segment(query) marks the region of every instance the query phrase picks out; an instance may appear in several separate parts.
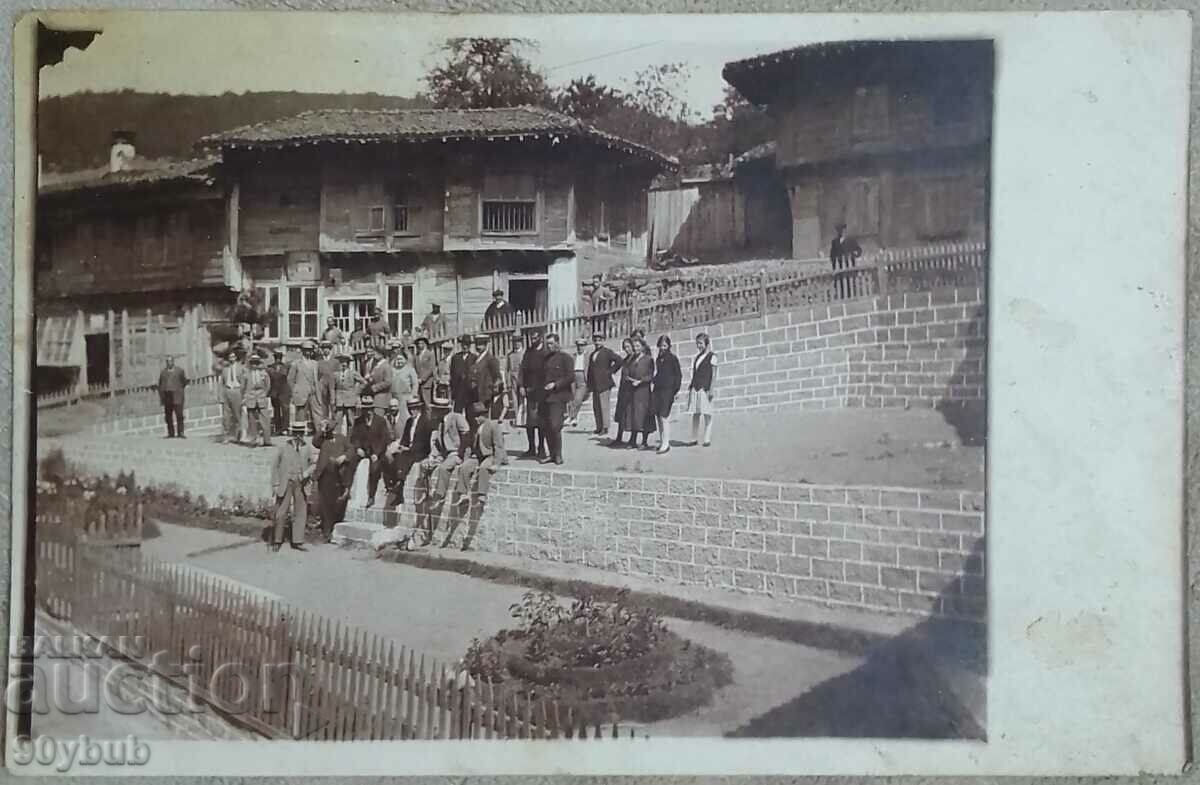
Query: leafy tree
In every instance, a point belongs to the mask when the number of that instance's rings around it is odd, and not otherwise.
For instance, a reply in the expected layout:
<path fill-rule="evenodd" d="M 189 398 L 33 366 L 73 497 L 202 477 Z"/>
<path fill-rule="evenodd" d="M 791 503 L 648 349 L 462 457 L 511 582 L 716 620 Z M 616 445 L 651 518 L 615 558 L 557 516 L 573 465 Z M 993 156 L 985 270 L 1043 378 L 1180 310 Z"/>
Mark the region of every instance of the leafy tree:
<path fill-rule="evenodd" d="M 627 98 L 620 92 L 610 87 L 598 84 L 594 75 L 589 75 L 585 78 L 575 78 L 557 93 L 555 104 L 560 111 L 587 122 L 608 116 L 628 107 Z"/>
<path fill-rule="evenodd" d="M 552 98 L 544 76 L 520 53 L 521 49 L 533 47 L 532 43 L 522 38 L 449 38 L 441 49 L 447 61 L 431 69 L 425 78 L 429 99 L 436 108 L 488 108 L 523 105 L 551 105 Z"/>
<path fill-rule="evenodd" d="M 737 156 L 773 138 L 774 132 L 773 120 L 765 110 L 752 104 L 732 87 L 726 84 L 722 103 L 714 105 L 712 118 L 708 124 L 711 132 L 710 148 L 715 161 L 731 155 Z"/>

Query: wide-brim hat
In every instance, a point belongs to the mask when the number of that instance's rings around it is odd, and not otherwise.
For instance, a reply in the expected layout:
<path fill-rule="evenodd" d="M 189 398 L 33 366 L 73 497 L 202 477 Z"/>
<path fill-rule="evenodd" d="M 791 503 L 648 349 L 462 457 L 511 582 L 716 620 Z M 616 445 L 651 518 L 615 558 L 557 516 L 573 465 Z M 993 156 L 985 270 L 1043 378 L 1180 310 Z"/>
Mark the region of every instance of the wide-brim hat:
<path fill-rule="evenodd" d="M 317 349 L 317 345 L 311 340 L 306 340 L 301 345 L 301 349 L 304 351 L 314 351 Z"/>
<path fill-rule="evenodd" d="M 410 406 L 415 405 L 419 406 L 421 403 L 421 398 L 418 393 L 414 392 L 408 397 L 407 402 Z"/>
<path fill-rule="evenodd" d="M 262 358 L 256 354 L 249 356 L 248 363 L 250 365 L 262 365 Z"/>
<path fill-rule="evenodd" d="M 424 343 L 428 346 L 430 344 L 430 340 L 425 336 L 420 336 L 415 339 L 414 344 Z"/>
<path fill-rule="evenodd" d="M 473 342 L 476 345 L 485 345 L 490 343 L 491 337 L 485 334 L 479 334 L 474 337 Z"/>
<path fill-rule="evenodd" d="M 331 341 L 326 340 L 322 340 L 319 344 L 320 348 L 332 348 L 333 344 Z"/>
<path fill-rule="evenodd" d="M 375 405 L 375 400 L 373 395 L 363 395 L 360 399 L 358 404 L 359 408 L 373 408 Z"/>
<path fill-rule="evenodd" d="M 285 355 L 285 351 L 281 348 L 277 348 L 272 351 L 274 357 L 280 357 Z"/>
<path fill-rule="evenodd" d="M 399 409 L 401 406 L 400 400 L 396 398 L 392 398 L 389 402 L 388 407 L 389 408 Z"/>
<path fill-rule="evenodd" d="M 575 345 L 580 347 L 588 345 L 587 340 L 581 337 L 576 339 Z"/>
<path fill-rule="evenodd" d="M 339 353 L 335 358 L 340 362 L 347 363 L 347 364 L 351 362 L 353 358 L 349 355 L 345 353 Z"/>
<path fill-rule="evenodd" d="M 307 423 L 303 422 L 292 422 L 289 427 L 289 432 L 293 435 L 303 435 L 307 434 L 308 428 Z"/>
<path fill-rule="evenodd" d="M 443 408 L 450 409 L 450 400 L 445 397 L 435 396 L 432 400 L 432 406 L 435 408 Z"/>
<path fill-rule="evenodd" d="M 472 342 L 472 336 L 465 334 L 458 337 L 458 342 L 463 345 L 470 345 Z"/>
<path fill-rule="evenodd" d="M 493 291 L 492 296 L 495 297 L 502 297 L 505 295 L 504 294 L 503 290 L 498 289 Z"/>

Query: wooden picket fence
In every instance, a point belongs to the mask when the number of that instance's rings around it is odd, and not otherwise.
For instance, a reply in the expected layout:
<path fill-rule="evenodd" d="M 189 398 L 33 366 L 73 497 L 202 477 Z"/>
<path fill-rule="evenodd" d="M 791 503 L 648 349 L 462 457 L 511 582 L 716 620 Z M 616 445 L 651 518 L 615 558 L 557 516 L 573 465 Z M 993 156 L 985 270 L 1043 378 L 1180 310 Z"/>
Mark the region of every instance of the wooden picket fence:
<path fill-rule="evenodd" d="M 556 739 L 617 738 L 624 735 L 618 723 L 588 724 L 551 701 L 501 698 L 497 688 L 365 630 L 292 607 L 211 575 L 142 557 L 135 552 L 89 549 L 64 526 L 39 523 L 36 532 L 36 598 L 42 610 L 113 646 L 115 652 L 153 668 L 155 652 L 169 665 L 189 664 L 186 681 L 176 668 L 159 673 L 236 723 L 269 738 L 337 741 L 431 739 Z"/>
<path fill-rule="evenodd" d="M 145 385 L 126 387 L 103 384 L 91 384 L 84 390 L 73 388 L 37 394 L 36 405 L 39 410 L 74 405 L 84 401 L 103 402 L 114 413 L 127 416 L 161 413 L 162 407 L 158 394 L 157 383 Z M 205 401 L 215 395 L 220 382 L 219 374 L 212 374 L 189 380 L 187 395 L 205 394 Z"/>
<path fill-rule="evenodd" d="M 37 497 L 36 524 L 40 527 L 69 527 L 72 534 L 87 544 L 106 546 L 139 546 L 143 538 L 144 516 L 142 503 L 133 497 L 114 497 L 99 503 L 79 497 L 70 497 L 63 494 L 49 494 L 39 493 Z"/>
<path fill-rule="evenodd" d="M 514 332 L 527 337 L 533 330 L 559 334 L 561 346 L 568 347 L 578 338 L 589 339 L 598 332 L 609 337 L 626 336 L 638 327 L 650 334 L 734 319 L 751 318 L 807 305 L 839 302 L 873 296 L 954 286 L 985 286 L 988 248 L 983 242 L 934 245 L 886 251 L 862 259 L 851 269 L 815 273 L 763 272 L 672 282 L 668 287 L 618 293 L 603 309 L 580 313 L 573 308 L 513 312 L 502 318 L 486 321 L 478 332 L 491 337 L 493 351 L 502 356 L 510 346 Z"/>

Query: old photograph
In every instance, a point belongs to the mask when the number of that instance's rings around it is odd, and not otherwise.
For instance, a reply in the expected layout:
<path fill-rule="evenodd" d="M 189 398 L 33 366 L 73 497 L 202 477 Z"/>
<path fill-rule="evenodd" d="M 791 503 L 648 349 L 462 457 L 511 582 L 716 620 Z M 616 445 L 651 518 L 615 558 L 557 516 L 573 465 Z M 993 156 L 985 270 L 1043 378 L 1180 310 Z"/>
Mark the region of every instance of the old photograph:
<path fill-rule="evenodd" d="M 362 25 L 362 36 L 290 41 L 288 50 L 360 65 L 331 75 L 290 68 L 284 45 L 234 29 L 227 15 L 194 14 L 39 33 L 34 274 L 36 468 L 30 499 L 32 610 L 39 639 L 94 643 L 31 652 L 25 736 L 114 740 L 598 740 L 601 745 L 680 737 L 987 740 L 987 354 L 994 42 L 982 37 L 755 41 L 730 33 L 725 45 L 598 35 L 581 20 L 577 38 L 417 34 L 414 26 Z"/>

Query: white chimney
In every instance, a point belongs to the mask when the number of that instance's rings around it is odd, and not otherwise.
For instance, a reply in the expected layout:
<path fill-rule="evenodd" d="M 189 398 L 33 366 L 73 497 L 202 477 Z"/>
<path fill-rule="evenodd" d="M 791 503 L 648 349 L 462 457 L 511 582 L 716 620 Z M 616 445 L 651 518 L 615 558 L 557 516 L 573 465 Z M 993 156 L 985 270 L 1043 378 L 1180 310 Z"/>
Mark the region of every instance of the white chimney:
<path fill-rule="evenodd" d="M 112 145 L 110 151 L 109 172 L 114 173 L 129 170 L 136 155 L 136 150 L 134 146 L 134 133 L 126 131 L 114 131 L 112 135 Z"/>

